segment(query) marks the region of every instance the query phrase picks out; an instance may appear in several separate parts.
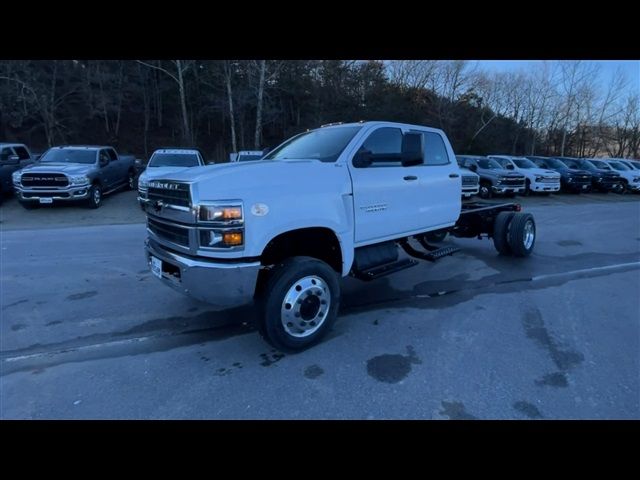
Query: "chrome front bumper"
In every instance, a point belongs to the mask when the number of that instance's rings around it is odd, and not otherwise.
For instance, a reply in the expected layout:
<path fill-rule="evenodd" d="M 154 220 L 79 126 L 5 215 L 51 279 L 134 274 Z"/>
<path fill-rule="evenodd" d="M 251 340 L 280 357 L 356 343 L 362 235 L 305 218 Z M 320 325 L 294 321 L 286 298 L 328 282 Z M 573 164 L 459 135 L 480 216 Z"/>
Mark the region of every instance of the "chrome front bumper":
<path fill-rule="evenodd" d="M 519 193 L 523 191 L 524 191 L 524 186 L 492 186 L 492 191 L 495 193 Z"/>
<path fill-rule="evenodd" d="M 14 187 L 16 194 L 21 201 L 30 201 L 39 202 L 40 198 L 50 198 L 56 201 L 76 201 L 88 198 L 91 185 L 73 186 L 62 189 L 46 189 L 42 188 L 36 189 L 22 187 L 14 184 Z"/>
<path fill-rule="evenodd" d="M 531 183 L 530 190 L 536 192 L 556 192 L 560 190 L 561 186 L 559 180 L 558 183 L 551 183 L 539 182 Z"/>
<path fill-rule="evenodd" d="M 203 259 L 195 260 L 166 250 L 155 241 L 147 239 L 145 243 L 147 261 L 151 266 L 151 256 L 162 261 L 162 283 L 186 295 L 210 304 L 217 309 L 221 310 L 249 303 L 253 300 L 258 274 L 261 266 L 260 262 L 236 263 L 222 263 Z"/>

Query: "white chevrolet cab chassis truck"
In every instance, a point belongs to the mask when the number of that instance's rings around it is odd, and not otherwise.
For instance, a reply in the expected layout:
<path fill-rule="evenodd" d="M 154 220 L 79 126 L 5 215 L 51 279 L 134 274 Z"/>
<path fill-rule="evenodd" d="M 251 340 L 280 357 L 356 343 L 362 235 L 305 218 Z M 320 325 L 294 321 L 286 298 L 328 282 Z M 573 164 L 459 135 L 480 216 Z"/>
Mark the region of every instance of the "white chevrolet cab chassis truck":
<path fill-rule="evenodd" d="M 220 310 L 255 301 L 260 309 L 258 330 L 273 346 L 286 351 L 302 350 L 320 341 L 336 320 L 340 301 L 340 277 L 351 276 L 367 281 L 416 265 L 418 260 L 433 261 L 459 251 L 455 246 L 433 246 L 448 233 L 457 237 L 491 237 L 499 253 L 523 258 L 533 251 L 536 229 L 532 214 L 519 213 L 520 205 L 512 203 L 501 204 L 461 203 L 461 177 L 454 153 L 443 131 L 422 126 L 385 122 L 364 122 L 346 124 L 333 124 L 302 133 L 288 140 L 260 160 L 196 167 L 149 181 L 146 204 L 147 226 L 146 254 L 151 270 L 162 282 L 187 295 L 209 303 Z"/>

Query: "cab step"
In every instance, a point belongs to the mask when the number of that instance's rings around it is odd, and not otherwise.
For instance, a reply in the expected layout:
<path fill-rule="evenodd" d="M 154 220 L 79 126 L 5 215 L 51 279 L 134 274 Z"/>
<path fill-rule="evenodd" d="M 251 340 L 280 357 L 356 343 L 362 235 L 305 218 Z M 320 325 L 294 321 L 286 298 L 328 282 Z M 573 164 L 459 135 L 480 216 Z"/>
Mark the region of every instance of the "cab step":
<path fill-rule="evenodd" d="M 403 250 L 409 255 L 415 258 L 428 261 L 434 262 L 439 259 L 445 256 L 451 255 L 461 250 L 457 247 L 451 246 L 436 248 L 434 249 L 431 245 L 428 252 L 418 250 L 413 247 L 405 240 L 399 243 Z"/>
<path fill-rule="evenodd" d="M 367 281 L 376 279 L 383 276 L 394 273 L 401 270 L 412 267 L 418 264 L 418 262 L 414 260 L 405 258 L 397 261 L 373 267 L 365 270 L 359 271 L 357 270 L 353 273 L 356 278 Z"/>

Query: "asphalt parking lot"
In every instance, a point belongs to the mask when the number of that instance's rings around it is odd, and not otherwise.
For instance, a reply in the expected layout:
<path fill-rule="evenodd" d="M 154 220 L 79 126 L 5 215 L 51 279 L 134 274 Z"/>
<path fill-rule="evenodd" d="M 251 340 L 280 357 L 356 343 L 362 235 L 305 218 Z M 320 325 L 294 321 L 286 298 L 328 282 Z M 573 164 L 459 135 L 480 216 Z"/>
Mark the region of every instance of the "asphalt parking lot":
<path fill-rule="evenodd" d="M 500 258 L 489 240 L 449 239 L 463 250 L 434 264 L 423 264 L 367 284 L 351 279 L 344 280 L 341 316 L 325 342 L 297 355 L 285 355 L 270 348 L 252 328 L 253 310 L 249 306 L 219 313 L 162 285 L 151 277 L 143 255 L 144 217 L 135 201 L 135 192 L 122 192 L 106 198 L 99 211 L 73 206 L 25 211 L 11 198 L 0 207 L 1 279 L 0 309 L 0 418 L 25 418 L 282 419 L 388 419 L 640 419 L 640 195 L 563 195 L 518 199 L 537 219 L 538 237 L 534 254 L 528 259 Z"/>

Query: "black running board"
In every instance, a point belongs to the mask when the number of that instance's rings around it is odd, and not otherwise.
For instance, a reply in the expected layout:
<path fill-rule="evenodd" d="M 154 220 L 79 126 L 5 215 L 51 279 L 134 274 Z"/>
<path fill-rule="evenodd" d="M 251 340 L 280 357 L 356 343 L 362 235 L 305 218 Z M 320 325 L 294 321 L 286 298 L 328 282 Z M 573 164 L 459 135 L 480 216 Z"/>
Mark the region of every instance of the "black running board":
<path fill-rule="evenodd" d="M 376 279 L 419 264 L 415 260 L 407 259 L 405 258 L 397 261 L 374 267 L 361 271 L 354 271 L 353 274 L 358 279 L 367 281 Z"/>
<path fill-rule="evenodd" d="M 461 250 L 456 247 L 451 246 L 434 249 L 428 252 L 425 252 L 414 249 L 408 242 L 409 241 L 404 240 L 404 241 L 399 242 L 400 245 L 407 254 L 415 258 L 428 261 L 433 262 L 445 256 L 449 256 Z"/>

